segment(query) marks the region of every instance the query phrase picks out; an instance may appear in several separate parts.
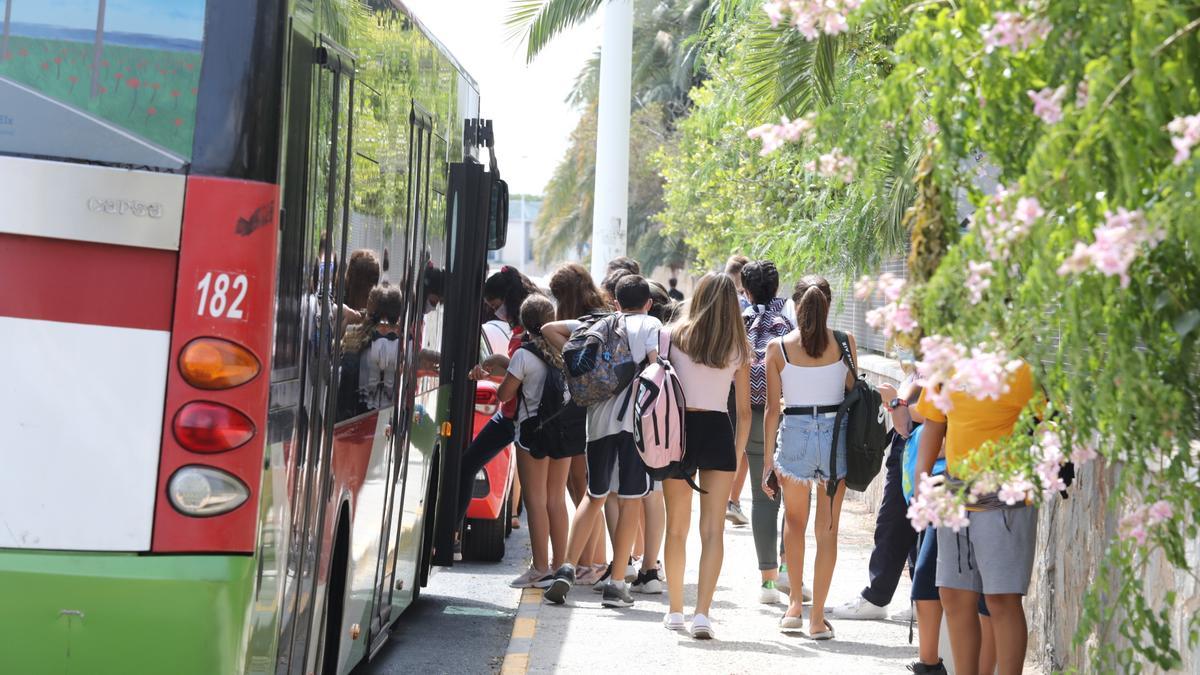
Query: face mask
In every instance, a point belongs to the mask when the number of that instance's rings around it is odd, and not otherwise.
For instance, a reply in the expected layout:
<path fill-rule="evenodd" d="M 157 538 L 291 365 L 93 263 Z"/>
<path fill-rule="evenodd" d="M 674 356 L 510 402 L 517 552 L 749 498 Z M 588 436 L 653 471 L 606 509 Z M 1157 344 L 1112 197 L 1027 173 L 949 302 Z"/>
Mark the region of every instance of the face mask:
<path fill-rule="evenodd" d="M 501 304 L 494 312 L 496 318 L 507 322 L 508 320 L 507 310 L 505 305 Z"/>
<path fill-rule="evenodd" d="M 435 310 L 438 305 L 434 302 L 428 297 L 425 300 L 423 312 L 425 315 Z"/>

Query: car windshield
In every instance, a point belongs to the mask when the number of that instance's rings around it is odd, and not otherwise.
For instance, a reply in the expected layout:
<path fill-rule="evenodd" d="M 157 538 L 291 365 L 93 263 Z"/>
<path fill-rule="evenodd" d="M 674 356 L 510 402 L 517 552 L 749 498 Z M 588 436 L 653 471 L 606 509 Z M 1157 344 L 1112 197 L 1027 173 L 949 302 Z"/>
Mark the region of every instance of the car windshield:
<path fill-rule="evenodd" d="M 74 0 L 39 0 L 35 2 L 14 2 L 3 24 L 3 43 L 0 47 L 0 153 L 8 153 L 171 169 L 180 169 L 190 161 L 201 66 L 205 0 L 125 0 L 118 2 L 81 3 Z"/>

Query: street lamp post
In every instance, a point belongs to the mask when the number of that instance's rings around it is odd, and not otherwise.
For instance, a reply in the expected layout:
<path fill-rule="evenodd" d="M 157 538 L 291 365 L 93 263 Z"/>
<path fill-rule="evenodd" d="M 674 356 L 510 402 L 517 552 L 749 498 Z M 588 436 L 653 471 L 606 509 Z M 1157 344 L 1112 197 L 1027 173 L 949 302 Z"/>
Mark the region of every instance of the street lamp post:
<path fill-rule="evenodd" d="M 593 217 L 591 272 L 597 283 L 603 278 L 608 260 L 626 254 L 628 207 L 629 132 L 630 128 L 633 0 L 610 0 L 605 8 L 600 70 Z"/>

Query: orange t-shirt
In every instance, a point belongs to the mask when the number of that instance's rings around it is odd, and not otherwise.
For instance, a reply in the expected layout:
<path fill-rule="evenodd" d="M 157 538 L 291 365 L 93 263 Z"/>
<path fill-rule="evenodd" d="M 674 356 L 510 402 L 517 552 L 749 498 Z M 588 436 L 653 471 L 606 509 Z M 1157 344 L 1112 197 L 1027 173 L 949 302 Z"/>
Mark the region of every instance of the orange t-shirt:
<path fill-rule="evenodd" d="M 945 445 L 947 464 L 953 474 L 955 467 L 986 442 L 1000 439 L 1010 435 L 1022 411 L 1033 397 L 1032 370 L 1025 362 L 1008 377 L 1009 391 L 998 399 L 979 399 L 962 391 L 951 391 L 952 408 L 948 414 L 939 409 L 926 397 L 927 389 L 923 389 L 915 410 L 930 421 L 947 424 Z"/>

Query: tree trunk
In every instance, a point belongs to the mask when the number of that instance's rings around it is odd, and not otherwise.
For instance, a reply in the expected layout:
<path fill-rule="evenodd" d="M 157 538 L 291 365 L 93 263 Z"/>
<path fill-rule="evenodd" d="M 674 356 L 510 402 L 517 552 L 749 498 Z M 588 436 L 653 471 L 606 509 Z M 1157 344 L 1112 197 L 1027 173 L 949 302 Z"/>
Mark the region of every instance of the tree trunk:
<path fill-rule="evenodd" d="M 103 54 L 103 41 L 104 23 L 106 7 L 106 0 L 99 0 L 97 16 L 97 24 L 95 34 L 95 42 L 92 66 L 91 93 L 91 97 L 94 98 L 98 96 L 100 92 L 100 65 Z"/>
<path fill-rule="evenodd" d="M 0 44 L 0 59 L 6 58 L 9 51 L 9 45 L 11 10 L 12 0 L 6 0 L 2 44 Z"/>

